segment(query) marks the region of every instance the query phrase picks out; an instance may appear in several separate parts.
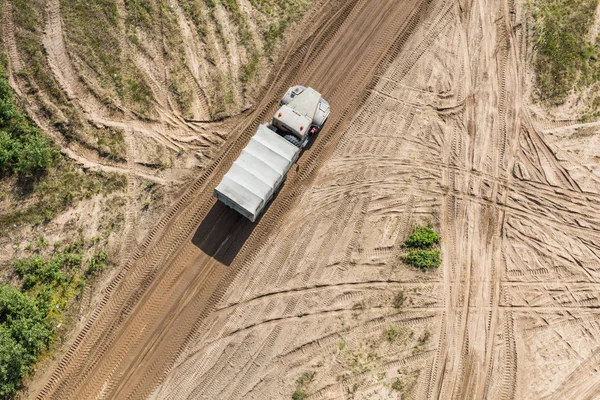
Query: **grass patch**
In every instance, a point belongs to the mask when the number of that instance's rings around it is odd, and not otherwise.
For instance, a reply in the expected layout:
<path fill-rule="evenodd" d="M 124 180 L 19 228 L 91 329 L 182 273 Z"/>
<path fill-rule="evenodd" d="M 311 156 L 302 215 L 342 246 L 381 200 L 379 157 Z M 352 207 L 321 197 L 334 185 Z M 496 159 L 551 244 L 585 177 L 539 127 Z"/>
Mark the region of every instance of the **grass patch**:
<path fill-rule="evenodd" d="M 121 69 L 121 48 L 118 37 L 119 31 L 117 24 L 118 20 L 118 13 L 116 1 L 112 0 L 72 0 L 60 4 L 64 22 L 64 27 L 70 49 L 84 62 L 90 72 L 100 78 L 103 88 L 109 88 L 118 93 L 123 90 L 124 82 Z"/>
<path fill-rule="evenodd" d="M 401 339 L 405 339 L 409 337 L 409 333 L 405 328 L 392 325 L 391 325 L 385 330 L 384 334 L 385 340 L 390 343 L 393 343 Z"/>
<path fill-rule="evenodd" d="M 307 398 L 308 396 L 308 395 L 304 390 L 300 389 L 296 389 L 293 393 L 292 396 L 292 400 L 303 400 Z"/>
<path fill-rule="evenodd" d="M 254 53 L 251 57 L 249 61 L 243 66 L 241 78 L 242 82 L 247 83 L 251 81 L 256 75 L 258 71 L 258 68 L 260 64 L 260 58 L 258 53 Z"/>
<path fill-rule="evenodd" d="M 93 131 L 97 144 L 97 149 L 99 154 L 104 157 L 118 161 L 126 161 L 126 152 L 127 152 L 123 128 L 107 127 L 100 129 L 95 129 Z"/>
<path fill-rule="evenodd" d="M 124 5 L 127 12 L 127 16 L 126 19 L 127 23 L 136 26 L 140 26 L 146 29 L 150 29 L 152 26 L 152 21 L 151 14 L 152 10 L 150 2 L 142 0 L 125 0 Z"/>
<path fill-rule="evenodd" d="M 533 24 L 533 32 L 535 44 L 534 64 L 537 78 L 538 95 L 541 101 L 551 104 L 560 104 L 572 90 L 600 81 L 600 66 L 598 62 L 600 51 L 596 38 L 586 39 L 593 22 L 598 0 L 534 0 L 529 3 Z"/>
<path fill-rule="evenodd" d="M 23 69 L 18 74 L 31 85 L 39 87 L 44 93 L 48 94 L 54 103 L 61 107 L 69 107 L 70 103 L 60 88 L 58 84 L 50 72 L 46 59 L 42 38 L 44 26 L 44 15 L 46 6 L 46 2 L 41 0 L 13 0 L 13 16 L 15 28 L 15 39 L 20 56 L 23 62 Z"/>
<path fill-rule="evenodd" d="M 251 4 L 262 13 L 268 16 L 268 20 L 275 21 L 270 23 L 265 30 L 263 34 L 263 38 L 265 42 L 264 46 L 264 50 L 267 56 L 271 55 L 276 45 L 288 27 L 291 23 L 300 19 L 308 8 L 309 4 L 308 0 L 282 0 L 278 1 L 272 0 L 251 0 Z"/>
<path fill-rule="evenodd" d="M 37 225 L 51 221 L 54 217 L 79 201 L 100 194 L 106 194 L 126 188 L 127 178 L 123 175 L 115 173 L 91 172 L 85 173 L 67 160 L 62 159 L 61 164 L 47 170 L 44 174 L 24 179 L 15 178 L 2 182 L 0 194 L 0 206 L 6 210 L 0 216 L 0 235 L 5 235 L 16 225 L 28 224 Z M 9 207 L 10 204 L 20 204 L 20 207 Z"/>
<path fill-rule="evenodd" d="M 249 28 L 244 14 L 240 8 L 237 0 L 224 0 L 223 4 L 230 14 L 234 22 L 237 26 L 240 40 L 240 43 L 250 51 L 254 50 L 254 46 L 252 42 L 252 35 Z"/>
<path fill-rule="evenodd" d="M 72 0 L 60 5 L 62 12 L 69 49 L 77 56 L 85 68 L 87 74 L 98 79 L 102 88 L 110 92 L 130 106 L 132 110 L 146 116 L 150 113 L 153 97 L 152 92 L 143 75 L 133 64 L 129 58 L 122 60 L 122 50 L 119 37 L 124 34 L 119 28 L 118 23 L 119 17 L 116 0 Z M 125 5 L 127 10 L 128 26 L 138 26 L 151 27 L 152 23 L 150 14 L 151 8 L 148 2 L 137 0 L 126 0 Z"/>

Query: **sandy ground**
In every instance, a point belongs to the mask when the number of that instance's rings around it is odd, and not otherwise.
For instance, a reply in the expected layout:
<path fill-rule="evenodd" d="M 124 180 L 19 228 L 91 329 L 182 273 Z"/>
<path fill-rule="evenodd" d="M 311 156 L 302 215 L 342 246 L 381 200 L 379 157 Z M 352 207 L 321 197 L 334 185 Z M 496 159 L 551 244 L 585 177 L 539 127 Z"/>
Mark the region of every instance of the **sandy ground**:
<path fill-rule="evenodd" d="M 315 371 L 314 379 L 304 388 L 310 399 L 386 398 L 445 399 L 594 399 L 600 392 L 600 321 L 598 292 L 600 273 L 600 203 L 598 125 L 542 120 L 532 114 L 523 95 L 526 83 L 520 7 L 511 2 L 420 0 L 405 1 L 361 0 L 326 4 L 310 33 L 288 56 L 257 110 L 236 129 L 241 133 L 160 221 L 110 286 L 58 367 L 31 396 L 41 398 L 290 399 L 302 374 Z M 211 199 L 212 190 L 260 123 L 268 118 L 283 90 L 296 81 L 316 87 L 332 103 L 333 113 L 326 128 L 302 157 L 273 204 L 255 226 Z M 401 244 L 416 224 L 431 222 L 442 235 L 442 266 L 436 272 L 420 273 L 400 263 Z"/>

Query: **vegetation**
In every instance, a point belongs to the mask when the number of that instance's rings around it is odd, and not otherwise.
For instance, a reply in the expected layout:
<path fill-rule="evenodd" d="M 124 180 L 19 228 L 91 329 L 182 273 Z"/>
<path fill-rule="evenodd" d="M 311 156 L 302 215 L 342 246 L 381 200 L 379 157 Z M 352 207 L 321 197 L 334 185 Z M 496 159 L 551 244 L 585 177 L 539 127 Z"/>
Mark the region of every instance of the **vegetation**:
<path fill-rule="evenodd" d="M 118 16 L 117 3 L 113 0 L 73 0 L 65 3 L 61 9 L 64 18 L 66 35 L 70 46 L 86 63 L 91 69 L 97 73 L 102 80 L 103 87 L 119 89 L 123 86 L 124 80 L 122 75 L 120 63 L 121 59 L 121 48 L 117 34 L 118 30 L 117 26 Z"/>
<path fill-rule="evenodd" d="M 46 5 L 46 1 L 36 0 L 13 0 L 13 17 L 15 26 L 21 28 L 15 30 L 15 36 L 16 42 L 23 64 L 23 69 L 18 74 L 32 86 L 39 88 L 51 98 L 53 102 L 61 107 L 66 108 L 70 105 L 68 100 L 52 75 L 46 61 L 42 38 L 44 26 L 44 16 Z"/>
<path fill-rule="evenodd" d="M 436 247 L 440 244 L 440 236 L 435 232 L 431 226 L 426 227 L 418 226 L 404 243 L 404 246 L 408 249 L 408 253 L 402 256 L 404 262 L 412 266 L 424 271 L 439 267 L 441 260 L 440 250 Z"/>
<path fill-rule="evenodd" d="M 299 19 L 308 8 L 308 1 L 304 0 L 286 0 L 274 2 L 271 0 L 252 0 L 251 2 L 259 9 L 271 16 L 283 16 L 278 22 L 274 22 L 269 25 L 264 34 L 265 45 L 264 47 L 267 55 L 271 55 L 277 42 L 281 37 L 291 23 Z M 274 7 L 275 3 L 279 7 Z"/>
<path fill-rule="evenodd" d="M 292 397 L 293 400 L 302 400 L 307 399 L 308 395 L 306 391 L 307 387 L 314 379 L 316 372 L 312 371 L 303 373 L 296 381 L 297 385 L 297 389 L 293 392 Z"/>
<path fill-rule="evenodd" d="M 400 308 L 403 306 L 406 299 L 405 292 L 402 290 L 395 296 L 394 301 L 394 307 L 396 308 Z"/>
<path fill-rule="evenodd" d="M 440 251 L 436 249 L 437 250 L 411 250 L 408 254 L 404 255 L 403 260 L 408 264 L 414 267 L 418 268 L 422 270 L 426 270 L 433 269 L 439 267 L 441 260 Z"/>
<path fill-rule="evenodd" d="M 65 27 L 69 48 L 81 59 L 86 61 L 82 64 L 87 68 L 83 72 L 89 76 L 99 79 L 102 88 L 121 100 L 143 116 L 147 116 L 152 109 L 152 92 L 144 76 L 134 65 L 132 60 L 128 58 L 123 59 L 124 54 L 120 43 L 119 15 L 116 2 L 112 0 L 73 0 L 64 4 L 61 8 L 64 17 Z M 127 27 L 141 26 L 147 28 L 151 26 L 150 12 L 151 8 L 148 2 L 136 0 L 126 0 L 125 5 L 127 12 Z M 107 106 L 111 105 L 110 97 L 106 97 Z M 129 39 L 136 36 L 130 34 Z"/>
<path fill-rule="evenodd" d="M 600 50 L 596 37 L 588 38 L 589 33 L 595 17 L 595 10 L 598 4 L 598 0 L 534 0 L 529 4 L 533 21 L 533 31 L 535 43 L 535 56 L 534 63 L 537 76 L 538 94 L 542 101 L 552 104 L 560 104 L 572 90 L 581 89 L 596 82 L 600 81 Z"/>
<path fill-rule="evenodd" d="M 308 396 L 308 395 L 304 390 L 300 389 L 296 389 L 293 393 L 292 395 L 292 399 L 295 400 L 303 400 L 307 398 Z"/>
<path fill-rule="evenodd" d="M 385 338 L 388 342 L 392 343 L 397 339 L 402 336 L 403 332 L 395 326 L 389 326 L 387 330 L 385 332 Z"/>
<path fill-rule="evenodd" d="M 51 335 L 51 330 L 45 320 L 45 316 L 49 311 L 46 303 L 39 301 L 15 288 L 1 283 L 0 288 L 0 330 L 0 396 L 6 398 L 14 394 L 20 387 L 21 378 L 28 373 L 32 364 L 36 359 L 37 354 L 45 347 Z"/>
<path fill-rule="evenodd" d="M 85 242 L 82 238 L 66 246 L 55 242 L 52 252 L 46 256 L 41 255 L 49 245 L 42 235 L 33 245 L 28 246 L 29 255 L 14 260 L 13 265 L 16 276 L 21 283 L 19 288 L 5 284 L 0 284 L 0 395 L 4 398 L 13 396 L 20 387 L 22 378 L 28 374 L 36 361 L 52 343 L 57 329 L 63 321 L 64 313 L 73 298 L 80 293 L 84 283 L 84 277 L 89 275 L 83 267 L 88 264 L 87 270 L 98 269 L 98 265 L 106 266 L 108 258 L 104 250 L 97 250 L 86 264 L 84 259 Z M 98 241 L 93 241 L 92 245 L 96 246 Z"/>
<path fill-rule="evenodd" d="M 152 24 L 151 13 L 151 2 L 140 0 L 124 0 L 125 9 L 127 10 L 127 23 L 132 24 L 136 26 L 142 26 L 147 29 L 151 28 Z"/>
<path fill-rule="evenodd" d="M 224 4 L 225 8 L 229 11 L 231 15 L 233 20 L 238 28 L 238 32 L 240 39 L 240 43 L 250 50 L 254 50 L 254 46 L 252 42 L 252 37 L 244 14 L 239 7 L 238 0 L 224 0 Z"/>
<path fill-rule="evenodd" d="M 126 176 L 114 173 L 89 172 L 85 173 L 71 163 L 61 158 L 60 163 L 55 167 L 49 168 L 42 177 L 34 177 L 24 180 L 10 179 L 0 183 L 0 207 L 6 207 L 5 211 L 0 216 L 0 235 L 4 235 L 17 224 L 26 224 L 37 225 L 51 221 L 56 215 L 77 203 L 80 200 L 99 194 L 106 194 L 119 190 L 125 189 L 127 182 Z M 23 203 L 20 207 L 8 209 L 8 204 Z"/>
<path fill-rule="evenodd" d="M 429 248 L 435 244 L 439 244 L 440 240 L 440 236 L 433 230 L 431 226 L 424 227 L 419 225 L 403 244 L 408 248 L 413 249 L 425 249 Z"/>
<path fill-rule="evenodd" d="M 22 113 L 15 103 L 10 86 L 5 76 L 2 66 L 0 66 L 0 175 L 18 174 L 23 175 L 30 175 L 45 169 L 57 161 L 58 150 L 51 144 L 49 139 Z"/>
<path fill-rule="evenodd" d="M 398 377 L 392 384 L 391 386 L 392 390 L 401 392 L 404 388 L 404 386 L 402 382 Z"/>
<path fill-rule="evenodd" d="M 99 154 L 104 157 L 119 161 L 126 161 L 126 147 L 123 129 L 111 127 L 107 127 L 105 128 L 95 130 L 95 137 L 97 144 L 97 149 Z"/>

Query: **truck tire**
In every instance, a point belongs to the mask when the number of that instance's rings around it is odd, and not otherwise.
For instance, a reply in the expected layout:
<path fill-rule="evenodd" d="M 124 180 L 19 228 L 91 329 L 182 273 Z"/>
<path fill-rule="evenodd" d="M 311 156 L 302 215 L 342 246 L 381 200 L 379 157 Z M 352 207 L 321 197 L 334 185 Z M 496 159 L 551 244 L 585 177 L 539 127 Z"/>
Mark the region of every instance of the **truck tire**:
<path fill-rule="evenodd" d="M 283 136 L 286 140 L 294 145 L 299 148 L 301 147 L 301 142 L 295 135 L 291 134 L 287 134 Z"/>

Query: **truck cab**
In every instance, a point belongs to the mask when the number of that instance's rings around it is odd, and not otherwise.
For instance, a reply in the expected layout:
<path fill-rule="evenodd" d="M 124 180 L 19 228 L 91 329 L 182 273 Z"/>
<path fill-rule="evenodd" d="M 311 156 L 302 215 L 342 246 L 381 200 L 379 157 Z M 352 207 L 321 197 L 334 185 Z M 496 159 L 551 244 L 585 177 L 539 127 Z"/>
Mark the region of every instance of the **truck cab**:
<path fill-rule="evenodd" d="M 287 91 L 280 103 L 281 107 L 275 114 L 272 121 L 272 125 L 276 128 L 279 133 L 292 143 L 301 147 L 306 146 L 311 136 L 319 131 L 325 123 L 330 113 L 330 106 L 328 102 L 321 97 L 320 93 L 313 89 L 302 86 L 294 86 Z"/>

